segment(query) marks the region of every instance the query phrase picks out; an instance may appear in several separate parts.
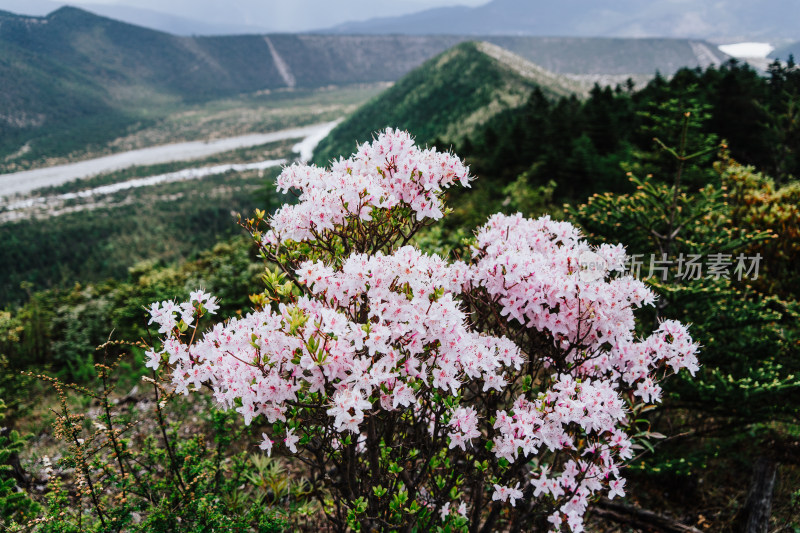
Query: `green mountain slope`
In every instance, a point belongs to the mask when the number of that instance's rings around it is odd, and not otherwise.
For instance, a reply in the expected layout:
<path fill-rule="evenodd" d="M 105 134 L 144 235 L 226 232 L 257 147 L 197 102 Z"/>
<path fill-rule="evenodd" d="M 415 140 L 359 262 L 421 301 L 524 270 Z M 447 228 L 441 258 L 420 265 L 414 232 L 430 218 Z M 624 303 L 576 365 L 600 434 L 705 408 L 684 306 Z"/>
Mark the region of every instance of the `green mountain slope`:
<path fill-rule="evenodd" d="M 39 61 L 53 61 L 80 72 L 90 80 L 106 89 L 108 98 L 118 102 L 140 103 L 156 94 L 168 94 L 199 99 L 251 89 L 264 89 L 264 80 L 273 80 L 272 87 L 283 86 L 267 46 L 255 47 L 251 41 L 259 38 L 240 37 L 231 51 L 230 39 L 197 39 L 183 38 L 101 17 L 76 8 L 64 7 L 43 18 L 0 15 L 0 40 L 34 53 Z M 248 69 L 242 69 L 240 63 L 225 67 L 219 62 L 236 53 L 236 46 L 248 47 L 251 63 Z"/>
<path fill-rule="evenodd" d="M 584 86 L 550 72 L 490 43 L 467 41 L 424 63 L 356 112 L 334 129 L 318 146 L 313 161 L 323 165 L 333 158 L 351 153 L 357 143 L 368 141 L 374 132 L 389 127 L 407 129 L 415 135 L 418 144 L 432 143 L 435 139 L 450 144 L 459 142 L 476 128 L 500 112 L 520 106 L 529 96 L 534 87 L 540 87 L 544 94 L 553 98 L 584 92 Z"/>
<path fill-rule="evenodd" d="M 109 19 L 67 6 L 44 17 L 22 16 L 0 11 L 0 159 L 18 152 L 25 144 L 29 158 L 67 154 L 86 145 L 105 142 L 123 133 L 129 125 L 163 115 L 177 103 L 195 103 L 260 91 L 287 88 L 310 88 L 394 80 L 450 45 L 453 39 L 370 36 L 366 37 L 296 35 L 207 37 L 179 37 Z M 400 49 L 407 51 L 391 62 L 386 59 Z M 399 41 L 409 40 L 409 48 Z"/>

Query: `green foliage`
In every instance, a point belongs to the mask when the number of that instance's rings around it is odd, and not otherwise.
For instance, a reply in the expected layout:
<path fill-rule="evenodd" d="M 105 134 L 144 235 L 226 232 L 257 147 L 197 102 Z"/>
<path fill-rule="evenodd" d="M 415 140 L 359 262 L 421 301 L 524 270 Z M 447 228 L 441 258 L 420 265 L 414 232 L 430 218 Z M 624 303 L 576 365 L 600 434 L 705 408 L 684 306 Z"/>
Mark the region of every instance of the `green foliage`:
<path fill-rule="evenodd" d="M 549 214 L 557 219 L 559 214 L 554 207 L 554 194 L 557 184 L 552 180 L 546 184 L 536 187 L 530 185 L 529 178 L 529 173 L 523 173 L 502 191 L 507 195 L 504 203 L 510 213 L 520 212 L 525 216 L 531 218 L 537 218 L 545 214 Z"/>
<path fill-rule="evenodd" d="M 684 188 L 659 182 L 652 178 L 640 179 L 632 175 L 628 177 L 636 190 L 629 194 L 602 193 L 594 195 L 571 213 L 580 220 L 590 237 L 611 242 L 625 242 L 630 253 L 645 255 L 652 253 L 663 254 L 702 254 L 703 259 L 713 252 L 732 252 L 743 249 L 751 239 L 741 229 L 731 226 L 725 214 L 726 193 L 720 184 L 711 184 L 691 193 Z M 763 240 L 765 235 L 757 235 L 757 240 Z"/>
<path fill-rule="evenodd" d="M 18 455 L 23 449 L 28 439 L 24 438 L 15 430 L 0 426 L 0 527 L 11 529 L 30 518 L 39 510 L 39 506 L 28 496 L 26 492 L 17 486 L 17 482 L 13 475 L 13 468 L 10 463 L 14 459 L 18 460 Z M 5 422 L 7 406 L 4 401 L 0 397 L 0 423 Z M 5 394 L 9 392 L 0 390 Z"/>
<path fill-rule="evenodd" d="M 661 149 L 652 151 L 652 144 L 646 151 L 635 151 L 636 164 L 627 165 L 628 170 L 639 175 L 655 176 L 660 180 L 668 181 L 668 176 L 674 175 L 681 168 L 680 182 L 696 190 L 713 179 L 710 163 L 717 149 L 717 135 L 705 133 L 704 128 L 711 118 L 711 105 L 700 100 L 698 86 L 693 84 L 686 87 L 678 94 L 671 90 L 663 89 L 663 94 L 655 94 L 653 98 L 647 101 L 646 108 L 636 112 L 640 122 L 638 134 L 643 138 L 650 138 Z M 688 161 L 692 161 L 692 165 L 684 165 Z M 669 146 L 676 146 L 675 151 Z"/>
<path fill-rule="evenodd" d="M 26 523 L 29 529 L 44 532 L 86 531 L 180 532 L 233 531 L 281 532 L 289 529 L 289 516 L 308 505 L 305 492 L 292 488 L 280 493 L 261 493 L 265 486 L 242 491 L 242 486 L 255 473 L 264 471 L 263 461 L 242 449 L 239 443 L 250 438 L 231 415 L 205 406 L 201 409 L 176 399 L 163 387 L 158 373 L 143 381 L 142 387 L 152 391 L 152 397 L 138 396 L 135 408 L 119 401 L 115 393 L 118 371 L 123 355 L 112 356 L 115 345 L 106 344 L 104 354 L 114 362 L 95 364 L 97 378 L 90 389 L 46 377 L 58 394 L 60 405 L 56 419 L 55 434 L 63 443 L 63 455 L 50 473 L 50 490 L 39 517 Z M 71 405 L 70 390 L 98 405 L 98 413 L 76 411 Z M 292 484 L 286 471 L 272 470 L 272 484 L 288 487 Z M 197 420 L 190 430 L 185 423 L 190 412 Z"/>
<path fill-rule="evenodd" d="M 85 283 L 96 282 L 110 278 L 124 279 L 131 265 L 144 260 L 170 262 L 188 258 L 215 241 L 236 235 L 238 231 L 233 221 L 235 212 L 248 212 L 258 206 L 271 210 L 276 206 L 271 196 L 265 204 L 254 195 L 264 183 L 254 174 L 248 177 L 230 173 L 225 175 L 205 178 L 201 183 L 174 183 L 160 186 L 148 191 L 121 191 L 107 199 L 114 207 L 91 209 L 44 219 L 32 219 L 3 224 L 0 233 L 0 246 L 5 251 L 0 257 L 0 305 L 23 302 L 28 291 L 20 285 L 24 281 L 34 290 L 72 285 L 78 280 Z M 130 195 L 135 195 L 135 202 L 130 202 Z"/>
<path fill-rule="evenodd" d="M 796 267 L 800 262 L 800 182 L 793 181 L 781 187 L 777 186 L 773 179 L 758 172 L 752 167 L 739 164 L 725 153 L 717 167 L 723 182 L 727 188 L 732 210 L 731 214 L 732 222 L 746 230 L 767 230 L 772 232 L 773 239 L 749 250 L 750 254 L 760 253 L 763 257 L 763 275 L 754 286 L 763 292 L 797 300 L 800 296 L 800 273 Z"/>
<path fill-rule="evenodd" d="M 553 195 L 560 200 L 585 197 L 589 192 L 610 190 L 621 191 L 627 186 L 619 177 L 620 162 L 630 158 L 631 148 L 632 106 L 629 96 L 596 86 L 584 102 L 572 96 L 553 102 L 540 91 L 535 89 L 524 106 L 500 114 L 486 123 L 485 127 L 477 131 L 464 142 L 458 151 L 465 154 L 475 174 L 504 185 L 512 181 L 525 172 L 532 186 L 546 185 L 551 179 L 558 185 Z"/>
<path fill-rule="evenodd" d="M 676 98 L 684 103 L 693 100 L 709 114 L 700 129 L 703 135 L 715 134 L 719 139 L 725 139 L 734 158 L 746 164 L 752 165 L 783 181 L 792 176 L 800 176 L 800 168 L 796 164 L 799 144 L 783 142 L 775 133 L 788 107 L 792 107 L 800 84 L 800 77 L 794 68 L 787 69 L 773 64 L 770 77 L 763 77 L 746 65 L 733 60 L 717 68 L 681 70 L 668 82 L 661 80 L 652 83 L 633 97 L 640 104 L 653 100 L 664 101 L 668 98 Z M 691 106 L 684 105 L 683 111 L 692 111 Z M 676 141 L 665 139 L 668 143 Z"/>
<path fill-rule="evenodd" d="M 0 312 L 0 354 L 5 354 L 11 369 L 18 371 L 29 368 L 51 371 L 65 378 L 85 383 L 94 376 L 95 347 L 105 342 L 113 330 L 113 338 L 147 338 L 148 333 L 143 327 L 146 322 L 146 307 L 153 301 L 186 297 L 193 288 L 201 286 L 219 295 L 223 306 L 220 311 L 223 316 L 230 316 L 249 305 L 246 295 L 258 291 L 262 264 L 254 259 L 254 249 L 246 239 L 240 238 L 218 244 L 194 261 L 171 267 L 158 266 L 154 261 L 140 263 L 130 269 L 127 281 L 106 281 L 95 284 L 76 285 L 70 289 L 55 289 L 34 294 L 26 304 L 12 312 Z"/>
<path fill-rule="evenodd" d="M 665 148 L 677 161 L 677 169 L 669 168 L 660 173 L 676 172 L 672 184 L 632 177 L 636 190 L 633 194 L 598 194 L 572 212 L 596 241 L 627 242 L 629 254 L 642 254 L 645 259 L 642 272 L 646 272 L 651 254 L 659 261 L 665 253 L 671 265 L 663 277 L 650 277 L 646 281 L 660 295 L 655 318 L 673 318 L 692 324 L 692 337 L 701 344 L 701 372 L 691 380 L 681 377 L 672 381 L 666 391 L 670 398 L 661 410 L 660 423 L 685 431 L 683 440 L 666 447 L 668 455 L 655 458 L 649 470 L 668 463 L 683 473 L 696 472 L 703 465 L 705 450 L 714 450 L 714 438 L 730 444 L 745 430 L 749 435 L 730 450 L 737 458 L 762 452 L 762 444 L 766 438 L 789 439 L 785 425 L 800 416 L 800 327 L 800 304 L 793 298 L 794 286 L 784 284 L 787 261 L 798 247 L 793 186 L 776 193 L 770 180 L 734 162 L 724 152 L 713 181 L 699 190 L 679 182 L 682 172 L 706 173 L 712 171 L 701 155 L 687 155 L 685 149 L 689 128 L 684 126 L 680 149 Z M 686 262 L 681 268 L 681 259 L 693 256 L 706 268 L 716 257 L 729 259 L 729 274 L 717 277 L 704 269 L 699 277 L 687 276 Z M 760 253 L 759 277 L 738 270 L 738 257 L 751 258 Z"/>

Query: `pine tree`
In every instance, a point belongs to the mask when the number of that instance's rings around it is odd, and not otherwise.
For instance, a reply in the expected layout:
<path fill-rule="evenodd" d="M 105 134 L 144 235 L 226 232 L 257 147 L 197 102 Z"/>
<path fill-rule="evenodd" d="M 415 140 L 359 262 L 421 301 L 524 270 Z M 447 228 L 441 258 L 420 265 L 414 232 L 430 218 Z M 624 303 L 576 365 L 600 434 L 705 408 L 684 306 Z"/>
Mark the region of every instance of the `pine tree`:
<path fill-rule="evenodd" d="M 637 190 L 631 194 L 598 194 L 572 212 L 597 242 L 617 242 L 617 238 L 625 235 L 629 254 L 639 254 L 643 278 L 660 296 L 654 320 L 673 318 L 692 324 L 692 335 L 701 342 L 701 373 L 691 382 L 679 378 L 665 388 L 671 397 L 652 419 L 655 427 L 667 426 L 684 434 L 651 459 L 646 469 L 692 476 L 723 447 L 729 450 L 728 463 L 764 456 L 766 463 L 782 461 L 779 453 L 768 451 L 784 449 L 795 440 L 791 426 L 800 416 L 800 310 L 793 278 L 784 278 L 792 261 L 797 261 L 799 241 L 796 186 L 776 192 L 770 180 L 733 161 L 724 149 L 711 181 L 701 188 L 691 187 L 681 180 L 682 174 L 703 175 L 710 172 L 702 151 L 689 154 L 686 149 L 690 115 L 686 114 L 680 144 L 676 149 L 661 143 L 663 154 L 649 154 L 651 162 L 664 161 L 664 153 L 676 162 L 664 169 L 652 166 L 662 179 L 629 177 Z M 664 177 L 674 170 L 671 184 Z"/>

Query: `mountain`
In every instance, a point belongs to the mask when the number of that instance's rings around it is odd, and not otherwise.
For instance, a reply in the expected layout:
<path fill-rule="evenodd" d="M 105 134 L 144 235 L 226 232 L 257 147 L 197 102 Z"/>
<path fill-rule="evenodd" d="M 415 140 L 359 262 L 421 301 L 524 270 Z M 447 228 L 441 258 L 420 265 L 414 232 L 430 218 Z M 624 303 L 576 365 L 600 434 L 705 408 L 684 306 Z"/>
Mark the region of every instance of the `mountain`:
<path fill-rule="evenodd" d="M 729 57 L 705 41 L 685 39 L 657 38 L 590 38 L 568 37 L 486 36 L 479 38 L 509 50 L 546 69 L 560 74 L 593 75 L 611 74 L 620 76 L 634 74 L 652 75 L 657 71 L 665 75 L 670 75 L 683 67 L 704 67 L 725 62 Z"/>
<path fill-rule="evenodd" d="M 194 10 L 191 16 L 182 16 L 150 8 L 137 7 L 120 4 L 82 3 L 70 1 L 69 6 L 84 10 L 94 14 L 161 31 L 178 35 L 211 35 L 267 33 L 268 29 L 261 26 L 227 23 L 211 18 L 202 19 Z M 52 0 L 0 0 L 0 10 L 32 16 L 44 16 L 65 6 L 65 2 L 60 2 Z"/>
<path fill-rule="evenodd" d="M 431 59 L 402 78 L 393 86 L 360 108 L 332 131 L 318 146 L 314 155 L 315 163 L 324 164 L 337 156 L 351 154 L 356 144 L 370 140 L 373 132 L 392 127 L 413 131 L 418 144 L 432 144 L 436 139 L 447 145 L 461 141 L 463 137 L 500 112 L 518 107 L 525 102 L 534 88 L 539 87 L 545 95 L 554 98 L 583 92 L 585 87 L 571 80 L 548 71 L 496 45 L 484 42 L 465 42 Z"/>
<path fill-rule="evenodd" d="M 768 57 L 774 59 L 779 59 L 786 62 L 792 55 L 796 63 L 800 58 L 800 40 L 777 48 L 770 53 Z"/>
<path fill-rule="evenodd" d="M 453 45 L 455 38 L 365 36 L 263 35 L 204 37 L 179 37 L 102 17 L 68 6 L 43 17 L 22 16 L 0 11 L 0 157 L 13 153 L 35 138 L 32 149 L 44 155 L 63 155 L 83 145 L 108 141 L 108 135 L 120 134 L 129 125 L 157 113 L 160 108 L 178 102 L 197 102 L 269 89 L 315 87 L 394 80 L 432 56 Z"/>
<path fill-rule="evenodd" d="M 40 18 L 0 11 L 0 158 L 25 148 L 31 156 L 64 155 L 89 144 L 107 142 L 110 136 L 122 134 L 129 125 L 158 116 L 158 111 L 176 103 L 205 101 L 265 90 L 394 81 L 437 54 L 472 38 L 458 35 L 384 35 L 286 34 L 182 37 L 114 20 L 67 6 Z M 618 82 L 630 75 L 670 74 L 684 66 L 703 66 L 726 58 L 705 42 L 682 39 L 604 39 L 489 36 L 485 39 L 551 71 L 596 76 L 615 75 Z"/>
<path fill-rule="evenodd" d="M 487 4 L 475 7 L 458 6 L 431 9 L 404 16 L 379 18 L 366 21 L 341 24 L 327 30 L 336 33 L 384 33 L 419 34 L 442 33 L 476 35 L 516 35 L 606 37 L 675 37 L 736 41 L 747 40 L 764 40 L 799 37 L 796 22 L 800 17 L 800 3 L 796 0 L 725 0 L 669 0 L 657 2 L 641 0 L 493 0 Z"/>
<path fill-rule="evenodd" d="M 152 9 L 147 9 L 125 5 L 109 4 L 81 4 L 69 3 L 71 5 L 98 15 L 160 31 L 182 36 L 201 35 L 261 34 L 270 32 L 268 28 L 263 26 L 228 23 L 211 19 L 207 20 L 173 14 Z"/>

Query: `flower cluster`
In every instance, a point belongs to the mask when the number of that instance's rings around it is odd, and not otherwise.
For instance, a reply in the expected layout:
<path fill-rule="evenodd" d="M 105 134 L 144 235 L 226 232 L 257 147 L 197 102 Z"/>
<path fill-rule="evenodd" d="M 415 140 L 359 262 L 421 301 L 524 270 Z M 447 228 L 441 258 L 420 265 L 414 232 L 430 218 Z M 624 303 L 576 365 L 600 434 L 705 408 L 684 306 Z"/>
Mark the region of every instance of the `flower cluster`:
<path fill-rule="evenodd" d="M 614 343 L 632 338 L 635 308 L 653 302 L 653 295 L 641 281 L 625 277 L 608 280 L 607 273 L 590 282 L 580 275 L 579 256 L 592 249 L 580 236 L 578 229 L 566 222 L 558 222 L 545 217 L 535 220 L 525 219 L 519 214 L 512 216 L 496 214 L 477 233 L 476 257 L 474 282 L 486 288 L 490 295 L 498 299 L 502 314 L 530 328 L 549 332 L 571 358 L 577 356 L 575 348 L 579 346 L 591 349 L 606 343 Z M 603 245 L 597 252 L 608 259 L 609 266 L 621 264 L 622 248 Z"/>
<path fill-rule="evenodd" d="M 173 351 L 182 351 L 182 345 L 174 340 L 174 334 L 180 334 L 181 330 L 187 329 L 194 321 L 196 316 L 201 316 L 205 314 L 215 314 L 219 307 L 216 298 L 201 290 L 192 291 L 188 301 L 178 304 L 170 300 L 159 303 L 152 303 L 149 311 L 151 317 L 149 324 L 156 323 L 159 327 L 158 333 L 165 334 L 167 341 L 173 347 Z M 159 366 L 162 355 L 153 350 L 149 350 L 145 353 L 148 359 L 146 366 L 155 370 Z M 170 361 L 172 365 L 178 358 L 173 356 Z M 180 318 L 175 317 L 179 314 Z"/>
<path fill-rule="evenodd" d="M 296 164 L 284 170 L 276 182 L 281 191 L 300 190 L 299 202 L 295 205 L 287 205 L 278 210 L 273 217 L 271 230 L 264 237 L 265 243 L 273 244 L 286 240 L 301 241 L 310 239 L 343 223 L 346 218 L 353 216 L 368 222 L 374 209 L 388 209 L 402 204 L 407 205 L 418 219 L 443 217 L 441 192 L 455 183 L 468 186 L 469 177 L 468 170 L 459 159 L 446 152 L 437 152 L 435 148 L 423 150 L 417 147 L 407 132 L 387 129 L 372 143 L 364 143 L 352 158 L 335 162 L 330 170 Z"/>
<path fill-rule="evenodd" d="M 660 390 L 650 377 L 654 369 L 666 361 L 675 373 L 685 367 L 693 376 L 697 368 L 696 347 L 685 326 L 675 321 L 665 321 L 652 336 L 640 343 L 634 339 L 635 308 L 654 303 L 654 295 L 641 281 L 629 276 L 608 277 L 613 272 L 607 269 L 597 279 L 581 276 L 580 256 L 587 252 L 598 253 L 613 270 L 622 271 L 625 255 L 622 246 L 603 245 L 594 250 L 583 240 L 574 225 L 544 217 L 535 220 L 496 214 L 478 232 L 470 283 L 484 288 L 499 306 L 502 315 L 527 327 L 548 333 L 560 348 L 566 364 L 575 366 L 573 374 L 586 377 L 621 378 L 629 385 L 638 384 L 637 394 L 647 401 L 658 401 Z"/>
<path fill-rule="evenodd" d="M 328 412 L 337 430 L 358 433 L 366 411 L 373 409 L 370 397 L 379 398 L 381 409 L 392 410 L 413 405 L 417 401 L 413 386 L 416 381 L 455 395 L 464 381 L 481 379 L 487 387 L 501 390 L 506 383 L 502 370 L 509 367 L 519 369 L 522 359 L 518 348 L 506 338 L 482 335 L 469 329 L 466 316 L 453 295 L 464 284 L 465 264 L 449 267 L 440 257 L 426 255 L 411 247 L 403 247 L 392 256 L 350 256 L 337 273 L 321 263 L 305 263 L 296 273 L 315 297 L 300 297 L 293 306 L 281 305 L 278 312 L 267 309 L 217 325 L 190 347 L 179 342 L 179 329 L 163 345 L 170 364 L 178 364 L 172 378 L 178 390 L 187 394 L 190 386 L 209 383 L 219 404 L 241 412 L 247 424 L 261 413 L 270 421 L 283 420 L 288 402 L 297 401 L 297 391 L 324 392 L 329 384 L 332 392 Z M 370 303 L 359 323 L 352 320 L 364 299 Z M 150 312 L 155 317 L 172 303 L 167 301 L 161 306 L 155 304 Z M 476 430 L 464 433 L 472 439 Z"/>
<path fill-rule="evenodd" d="M 206 384 L 223 407 L 241 412 L 246 425 L 261 415 L 270 423 L 285 423 L 284 446 L 293 453 L 303 453 L 303 441 L 323 442 L 314 455 L 327 477 L 327 461 L 342 461 L 342 470 L 364 468 L 363 477 L 373 480 L 366 513 L 376 516 L 403 516 L 403 507 L 381 498 L 386 481 L 404 469 L 390 454 L 399 453 L 408 464 L 422 455 L 413 446 L 441 446 L 430 453 L 460 454 L 469 474 L 472 462 L 492 471 L 463 502 L 458 490 L 459 478 L 446 470 L 423 477 L 432 460 L 417 464 L 421 474 L 401 478 L 405 493 L 427 494 L 420 505 L 444 520 L 467 519 L 467 505 L 493 489 L 492 500 L 516 505 L 527 500 L 547 511 L 555 530 L 566 524 L 574 533 L 582 530 L 583 515 L 592 497 L 604 491 L 610 497 L 625 494 L 620 468 L 631 457 L 630 402 L 659 402 L 657 371 L 663 368 L 697 370 L 696 346 L 682 324 L 668 320 L 646 339 L 635 338 L 635 309 L 653 303 L 654 296 L 641 281 L 619 274 L 626 255 L 622 245 L 591 247 L 570 223 L 495 214 L 476 234 L 472 260 L 452 262 L 407 245 L 377 251 L 373 247 L 343 251 L 326 232 L 346 240 L 349 230 L 364 242 L 380 242 L 386 226 L 370 223 L 374 216 L 398 208 L 417 219 L 442 217 L 442 190 L 456 183 L 468 184 L 468 171 L 455 156 L 416 148 L 407 133 L 388 130 L 349 159 L 335 162 L 331 170 L 296 165 L 285 169 L 278 181 L 279 189 L 300 189 L 300 202 L 277 211 L 261 243 L 270 258 L 270 251 L 303 241 L 326 252 L 281 266 L 294 277 L 294 287 L 275 303 L 209 328 L 203 335 L 184 334 L 198 325 L 197 317 L 216 310 L 216 300 L 199 291 L 186 302 L 153 304 L 150 315 L 164 337 L 161 349 L 148 352 L 152 368 L 166 360 L 176 391 L 187 393 Z M 608 267 L 592 277 L 581 276 L 580 255 L 587 252 L 601 256 Z M 340 452 L 347 446 L 357 446 L 370 460 Z M 270 453 L 274 443 L 266 432 L 260 447 Z"/>

